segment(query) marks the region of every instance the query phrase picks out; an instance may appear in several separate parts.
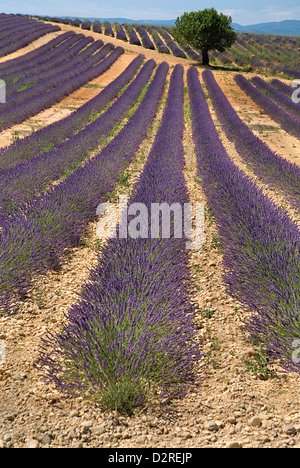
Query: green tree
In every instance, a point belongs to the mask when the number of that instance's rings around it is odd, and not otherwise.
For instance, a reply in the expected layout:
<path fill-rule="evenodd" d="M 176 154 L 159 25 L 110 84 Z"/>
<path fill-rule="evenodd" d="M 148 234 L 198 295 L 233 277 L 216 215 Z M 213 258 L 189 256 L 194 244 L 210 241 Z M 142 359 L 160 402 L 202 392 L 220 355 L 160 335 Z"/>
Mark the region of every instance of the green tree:
<path fill-rule="evenodd" d="M 211 50 L 218 50 L 219 52 L 223 52 L 230 47 L 236 40 L 237 36 L 231 25 L 232 21 L 231 17 L 218 12 L 213 8 L 186 13 L 176 19 L 176 26 L 173 31 L 174 37 L 178 42 L 185 42 L 190 46 L 201 51 L 203 58 L 203 65 L 209 65 L 209 56 L 208 52 Z"/>

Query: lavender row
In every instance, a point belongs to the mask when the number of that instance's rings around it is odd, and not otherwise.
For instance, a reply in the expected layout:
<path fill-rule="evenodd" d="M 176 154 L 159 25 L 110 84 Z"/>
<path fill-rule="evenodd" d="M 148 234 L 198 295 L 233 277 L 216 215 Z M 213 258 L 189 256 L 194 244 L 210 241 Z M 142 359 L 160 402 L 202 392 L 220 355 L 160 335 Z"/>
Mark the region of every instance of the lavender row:
<path fill-rule="evenodd" d="M 35 53 L 31 52 L 22 56 L 22 61 L 13 59 L 3 63 L 3 67 L 0 68 L 0 75 L 6 82 L 13 81 L 11 77 L 23 76 L 27 73 L 29 73 L 30 68 L 41 65 L 57 54 L 58 52 L 66 50 L 65 48 L 70 47 L 81 39 L 83 35 L 77 35 L 71 32 L 71 34 L 67 33 L 59 36 L 48 43 L 34 50 Z"/>
<path fill-rule="evenodd" d="M 15 23 L 13 24 L 11 23 L 3 27 L 3 28 L 0 34 L 1 47 L 4 46 L 4 47 L 8 45 L 10 40 L 12 39 L 12 36 L 20 36 L 29 30 L 32 29 L 36 28 L 37 25 L 40 25 L 36 22 L 32 23 L 26 23 L 23 21 L 18 22 L 20 23 Z"/>
<path fill-rule="evenodd" d="M 84 36 L 74 35 L 63 42 L 51 50 L 31 60 L 27 60 L 17 66 L 1 72 L 1 76 L 8 84 L 10 95 L 18 86 L 26 84 L 26 79 L 34 79 L 38 73 L 41 73 L 49 68 L 51 68 L 52 64 L 62 56 L 66 57 L 67 52 L 73 50 L 76 52 L 77 47 L 77 53 L 81 51 L 87 44 L 94 41 L 84 42 Z M 81 43 L 82 49 L 79 48 Z"/>
<path fill-rule="evenodd" d="M 108 57 L 91 67 L 91 60 L 87 63 L 83 64 L 73 72 L 69 72 L 69 74 L 62 74 L 56 77 L 56 83 L 52 81 L 53 88 L 41 96 L 39 95 L 22 103 L 22 106 L 19 106 L 17 110 L 12 108 L 2 112 L 0 116 L 0 127 L 1 131 L 17 123 L 21 123 L 28 118 L 52 106 L 63 98 L 67 96 L 77 89 L 108 70 L 117 59 L 124 53 L 124 49 L 118 46 Z M 106 46 L 111 48 L 114 46 L 106 44 L 102 49 L 104 53 L 107 52 Z M 92 60 L 97 60 L 96 53 Z"/>
<path fill-rule="evenodd" d="M 6 47 L 13 36 L 17 37 L 21 37 L 22 35 L 26 35 L 25 33 L 34 31 L 38 28 L 40 29 L 45 25 L 33 20 L 20 20 L 14 23 L 10 22 L 2 30 L 0 37 L 1 43 L 1 47 Z"/>
<path fill-rule="evenodd" d="M 19 212 L 23 212 L 30 201 L 39 194 L 45 191 L 51 183 L 58 180 L 69 171 L 75 170 L 89 155 L 91 151 L 95 150 L 103 139 L 107 137 L 117 123 L 119 123 L 138 99 L 143 89 L 147 84 L 155 66 L 154 60 L 150 60 L 144 66 L 138 75 L 117 101 L 115 101 L 109 109 L 82 130 L 60 145 L 46 153 L 36 156 L 30 161 L 21 164 L 5 172 L 0 175 L 0 185 L 2 189 L 0 193 L 0 220 L 1 224 L 5 223 L 9 216 L 13 215 Z"/>
<path fill-rule="evenodd" d="M 101 34 L 103 33 L 102 28 L 100 23 L 98 24 L 94 24 L 93 27 L 93 32 L 96 32 Z"/>
<path fill-rule="evenodd" d="M 299 139 L 300 131 L 300 124 L 299 120 L 295 118 L 285 111 L 280 107 L 276 104 L 269 98 L 257 89 L 242 75 L 235 75 L 235 81 L 244 92 L 261 108 L 276 122 L 288 133 Z"/>
<path fill-rule="evenodd" d="M 141 46 L 141 43 L 134 28 L 130 25 L 127 22 L 125 25 L 125 29 L 129 37 L 129 43 L 135 45 Z"/>
<path fill-rule="evenodd" d="M 90 40 L 83 40 L 59 56 L 49 61 L 41 71 L 31 76 L 27 76 L 8 86 L 7 102 L 6 111 L 11 107 L 18 103 L 19 105 L 28 99 L 33 97 L 40 93 L 46 92 L 53 87 L 53 81 L 56 85 L 59 76 L 66 80 L 74 74 L 74 70 L 81 66 L 95 63 L 95 57 L 98 61 L 98 55 L 93 53 L 98 52 L 103 45 L 102 41 L 95 41 L 92 45 Z M 109 46 L 100 51 L 100 57 L 104 58 L 107 52 L 111 50 Z"/>
<path fill-rule="evenodd" d="M 94 41 L 87 38 L 87 40 L 83 39 L 73 46 L 69 48 L 64 52 L 55 57 L 50 58 L 43 66 L 41 65 L 37 71 L 32 68 L 32 75 L 21 77 L 13 82 L 7 84 L 7 101 L 10 106 L 17 102 L 19 103 L 28 98 L 33 96 L 36 89 L 38 90 L 36 93 L 46 91 L 47 89 L 51 89 L 51 78 L 56 76 L 60 73 L 66 72 L 74 66 L 79 65 L 89 58 L 92 54 L 103 46 L 103 41 L 97 41 L 88 47 L 86 47 Z M 46 87 L 44 87 L 39 92 L 37 85 L 43 84 L 42 81 Z"/>
<path fill-rule="evenodd" d="M 28 28 L 29 23 L 31 26 L 32 22 L 28 23 L 28 21 L 23 19 L 24 18 L 15 18 L 8 16 L 0 21 L 0 38 L 1 40 L 5 36 L 7 31 L 10 33 L 11 30 L 15 30 L 24 26 L 25 24 Z"/>
<path fill-rule="evenodd" d="M 186 55 L 184 51 L 179 48 L 165 29 L 161 28 L 156 28 L 163 37 L 166 42 L 166 46 L 170 49 L 175 57 L 184 58 L 186 58 Z"/>
<path fill-rule="evenodd" d="M 199 61 L 200 59 L 202 62 L 202 53 L 201 55 L 188 46 L 189 45 L 184 44 L 180 44 L 180 45 L 184 50 L 186 54 L 190 59 Z"/>
<path fill-rule="evenodd" d="M 33 278 L 51 269 L 58 268 L 70 248 L 77 246 L 82 238 L 87 232 L 89 222 L 96 219 L 96 209 L 99 203 L 107 201 L 107 194 L 112 191 L 118 179 L 118 175 L 124 171 L 133 158 L 141 143 L 146 138 L 148 129 L 154 118 L 165 86 L 169 66 L 164 63 L 159 66 L 144 98 L 136 111 L 116 137 L 101 151 L 83 166 L 75 171 L 62 182 L 56 185 L 49 191 L 32 202 L 24 215 L 18 215 L 5 224 L 1 233 L 0 252 L 0 270 L 1 282 L 0 287 L 1 305 L 3 309 L 10 310 L 17 306 L 19 296 L 26 293 L 30 287 Z"/>
<path fill-rule="evenodd" d="M 70 31 L 65 33 L 58 36 L 42 46 L 32 51 L 13 59 L 0 63 L 0 73 L 9 73 L 11 69 L 12 73 L 18 66 L 21 69 L 26 66 L 27 63 L 32 60 L 39 57 L 46 57 L 48 53 L 62 42 L 66 40 L 77 35 L 72 31 Z"/>
<path fill-rule="evenodd" d="M 81 29 L 86 30 L 91 30 L 92 22 L 88 20 L 84 21 L 81 25 Z"/>
<path fill-rule="evenodd" d="M 149 27 L 149 29 L 148 29 L 152 37 L 156 47 L 159 53 L 163 53 L 170 54 L 170 50 L 168 48 L 164 43 L 158 34 L 154 27 Z"/>
<path fill-rule="evenodd" d="M 38 27 L 34 28 L 26 34 L 23 33 L 14 35 L 14 40 L 9 39 L 6 43 L 1 45 L 0 57 L 3 57 L 12 53 L 20 49 L 25 47 L 29 44 L 35 40 L 52 32 L 59 31 L 62 29 L 58 26 L 43 24 L 45 25 L 39 25 Z"/>
<path fill-rule="evenodd" d="M 137 71 L 145 57 L 139 54 L 131 63 L 115 80 L 108 85 L 97 95 L 68 116 L 41 129 L 7 147 L 0 149 L 0 171 L 2 172 L 13 167 L 22 162 L 28 161 L 40 154 L 50 151 L 81 130 L 100 112 L 108 105 L 129 82 Z"/>
<path fill-rule="evenodd" d="M 78 301 L 68 312 L 64 326 L 64 334 L 52 334 L 48 332 L 42 343 L 39 362 L 48 383 L 54 383 L 59 390 L 68 395 L 84 395 L 87 390 L 93 399 L 106 409 L 116 409 L 122 413 L 130 413 L 159 387 L 162 397 L 176 397 L 184 395 L 188 387 L 196 381 L 195 364 L 200 358 L 199 346 L 196 341 L 196 332 L 191 302 L 192 296 L 185 283 L 189 280 L 188 256 L 183 239 L 111 239 L 105 248 L 97 266 L 93 269 Z M 171 75 L 169 92 L 161 124 L 143 172 L 135 188 L 129 204 L 143 203 L 149 208 L 151 203 L 189 202 L 183 174 L 184 156 L 182 141 L 184 124 L 183 115 L 183 68 L 177 65 Z"/>
<path fill-rule="evenodd" d="M 143 47 L 147 49 L 150 49 L 155 50 L 155 47 L 148 34 L 145 28 L 144 27 L 139 25 L 139 26 L 136 27 L 136 30 L 139 34 L 141 38 Z"/>
<path fill-rule="evenodd" d="M 112 28 L 111 24 L 107 24 L 105 27 L 104 31 L 104 35 L 112 37 L 116 36 L 115 35 Z"/>
<path fill-rule="evenodd" d="M 264 81 L 259 77 L 257 76 L 251 79 L 252 82 L 259 90 L 267 92 L 269 97 L 273 100 L 280 106 L 284 108 L 284 109 L 295 117 L 299 119 L 300 117 L 300 106 L 292 101 L 291 97 L 292 96 L 288 97 Z"/>
<path fill-rule="evenodd" d="M 274 204 L 263 193 L 231 160 L 221 142 L 210 114 L 202 88 L 198 78 L 197 70 L 193 68 L 188 71 L 188 84 L 191 103 L 193 134 L 196 150 L 199 175 L 210 207 L 216 220 L 223 252 L 224 278 L 228 293 L 241 303 L 250 314 L 250 319 L 245 319 L 244 323 L 251 339 L 257 338 L 265 346 L 272 357 L 277 359 L 283 368 L 299 372 L 299 365 L 293 362 L 293 341 L 300 338 L 298 313 L 300 306 L 299 276 L 300 272 L 299 233 L 296 223 L 292 222 L 285 211 Z"/>
<path fill-rule="evenodd" d="M 118 24 L 116 24 L 116 37 L 117 39 L 122 40 L 126 42 L 128 41 L 125 31 L 122 25 Z"/>
<path fill-rule="evenodd" d="M 61 56 L 50 61 L 50 69 L 48 63 L 45 70 L 30 77 L 25 77 L 12 84 L 8 84 L 7 97 L 7 103 L 0 114 L 0 119 L 4 116 L 9 115 L 14 109 L 16 105 L 20 106 L 27 101 L 40 94 L 45 93 L 58 84 L 67 80 L 78 74 L 78 68 L 74 69 L 77 65 L 88 68 L 98 61 L 104 58 L 105 56 L 113 47 L 112 45 L 107 45 L 97 54 L 93 55 L 95 51 L 99 49 L 103 45 L 102 41 L 97 41 L 79 54 L 82 48 L 91 42 L 84 39 L 70 48 L 66 45 L 67 49 L 65 54 L 62 54 L 65 63 L 63 63 L 59 66 L 51 68 L 51 63 L 55 63 L 61 61 Z"/>
<path fill-rule="evenodd" d="M 293 88 L 285 83 L 284 83 L 277 79 L 273 79 L 271 82 L 271 85 L 277 89 L 285 95 L 290 97 L 291 98 L 293 93 L 295 90 L 295 88 Z"/>
<path fill-rule="evenodd" d="M 281 71 L 285 73 L 293 78 L 298 79 L 300 79 L 300 71 L 291 69 L 285 67 L 284 69 L 283 67 Z"/>
<path fill-rule="evenodd" d="M 253 170 L 255 174 L 265 182 L 277 189 L 279 188 L 287 199 L 296 210 L 300 211 L 300 169 L 298 165 L 291 163 L 274 152 L 259 138 L 253 133 L 245 123 L 241 120 L 217 83 L 211 71 L 207 70 L 203 74 L 204 82 L 212 100 L 213 106 L 224 131 L 229 139 L 235 143 L 236 149 L 242 158 Z"/>

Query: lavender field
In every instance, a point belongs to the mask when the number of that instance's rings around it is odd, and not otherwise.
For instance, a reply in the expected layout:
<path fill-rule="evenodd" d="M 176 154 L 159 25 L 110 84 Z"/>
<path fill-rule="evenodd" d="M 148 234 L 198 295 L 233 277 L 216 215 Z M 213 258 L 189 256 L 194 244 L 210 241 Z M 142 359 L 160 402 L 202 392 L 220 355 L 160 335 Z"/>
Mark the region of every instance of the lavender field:
<path fill-rule="evenodd" d="M 299 38 L 240 34 L 236 43 L 223 55 L 212 51 L 211 67 L 201 67 L 201 53 L 173 40 L 172 28 L 14 15 L 0 14 L 0 176 L 0 448 L 55 447 L 295 447 L 299 446 L 300 322 L 300 131 Z M 113 235 L 102 232 L 108 212 L 115 216 Z M 201 244 L 194 243 L 191 233 L 201 237 Z"/>

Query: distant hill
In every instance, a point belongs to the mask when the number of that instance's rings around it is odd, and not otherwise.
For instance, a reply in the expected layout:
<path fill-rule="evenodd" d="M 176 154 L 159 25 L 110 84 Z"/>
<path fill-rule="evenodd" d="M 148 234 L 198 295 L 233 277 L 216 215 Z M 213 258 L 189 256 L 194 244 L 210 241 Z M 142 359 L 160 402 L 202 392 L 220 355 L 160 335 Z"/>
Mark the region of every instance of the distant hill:
<path fill-rule="evenodd" d="M 284 20 L 286 21 L 276 22 L 262 23 L 251 25 L 243 26 L 237 23 L 232 23 L 233 28 L 238 32 L 244 32 L 266 34 L 275 34 L 295 36 L 300 36 L 300 20 Z M 146 24 L 150 24 L 162 26 L 175 26 L 175 19 L 167 20 L 134 20 L 126 18 L 86 18 L 88 19 L 93 22 L 97 19 L 101 22 L 106 20 L 112 23 L 117 22 L 121 24 L 126 23 L 132 24 L 133 23 Z M 71 19 L 75 19 L 75 17 L 67 17 Z M 79 17 L 82 21 L 85 18 Z"/>
<path fill-rule="evenodd" d="M 258 24 L 243 26 L 236 23 L 232 23 L 232 25 L 236 31 L 240 32 L 244 32 L 266 34 L 276 34 L 283 35 L 300 36 L 300 20 L 284 20 L 286 21 L 276 22 L 262 23 Z"/>

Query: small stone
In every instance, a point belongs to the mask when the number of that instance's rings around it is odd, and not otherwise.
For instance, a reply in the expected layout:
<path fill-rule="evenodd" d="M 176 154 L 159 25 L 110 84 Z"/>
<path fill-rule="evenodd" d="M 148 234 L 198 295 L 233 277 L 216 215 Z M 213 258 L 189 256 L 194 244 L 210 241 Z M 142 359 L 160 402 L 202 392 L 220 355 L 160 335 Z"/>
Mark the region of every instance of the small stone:
<path fill-rule="evenodd" d="M 260 427 L 262 424 L 262 422 L 260 418 L 258 417 L 254 417 L 250 419 L 249 424 L 253 427 Z"/>
<path fill-rule="evenodd" d="M 86 420 L 81 423 L 81 427 L 91 428 L 93 425 L 93 421 L 90 421 Z"/>
<path fill-rule="evenodd" d="M 242 445 L 238 442 L 235 441 L 227 443 L 226 448 L 242 448 Z"/>
<path fill-rule="evenodd" d="M 298 432 L 297 431 L 293 425 L 292 424 L 288 424 L 285 428 L 285 433 L 289 435 L 294 435 Z"/>
<path fill-rule="evenodd" d="M 40 441 L 41 444 L 46 445 L 51 443 L 51 439 L 49 435 L 45 434 L 45 436 L 44 434 Z"/>
<path fill-rule="evenodd" d="M 35 449 L 39 447 L 39 442 L 37 440 L 33 439 L 29 439 L 26 444 L 27 446 L 27 448 L 31 449 Z"/>
<path fill-rule="evenodd" d="M 210 421 L 207 425 L 207 430 L 211 431 L 209 432 L 214 432 L 218 431 L 219 428 L 215 421 Z"/>
<path fill-rule="evenodd" d="M 70 417 L 78 417 L 79 415 L 79 410 L 75 409 L 77 410 L 72 410 L 70 413 Z"/>
<path fill-rule="evenodd" d="M 135 438 L 137 439 L 135 439 L 137 443 L 145 443 L 147 440 L 147 436 L 145 435 L 141 435 L 139 436 Z"/>
<path fill-rule="evenodd" d="M 103 425 L 99 425 L 97 426 L 91 427 L 91 431 L 93 435 L 101 435 L 105 433 L 106 431 L 106 427 Z"/>
<path fill-rule="evenodd" d="M 231 424 L 236 424 L 237 422 L 236 418 L 234 417 L 229 417 L 228 419 L 227 417 L 227 422 Z"/>

